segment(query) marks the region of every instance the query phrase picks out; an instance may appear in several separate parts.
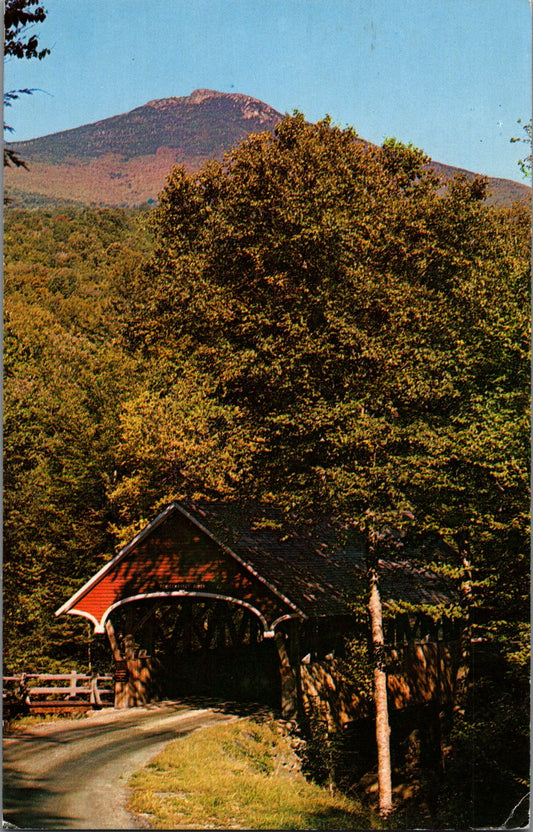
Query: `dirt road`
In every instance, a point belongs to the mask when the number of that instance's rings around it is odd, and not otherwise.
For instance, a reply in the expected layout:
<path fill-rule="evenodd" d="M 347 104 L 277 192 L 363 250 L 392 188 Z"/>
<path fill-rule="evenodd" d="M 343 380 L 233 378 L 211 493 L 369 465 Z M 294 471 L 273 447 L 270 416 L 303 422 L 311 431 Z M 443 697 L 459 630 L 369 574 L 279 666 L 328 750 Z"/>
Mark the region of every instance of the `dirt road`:
<path fill-rule="evenodd" d="M 93 714 L 82 720 L 68 720 L 37 726 L 24 733 L 4 739 L 3 819 L 21 829 L 125 829 L 142 828 L 143 822 L 129 814 L 124 807 L 127 794 L 126 784 L 131 774 L 150 760 L 172 739 L 216 722 L 237 720 L 238 716 L 206 708 L 192 710 L 176 704 L 166 704 L 124 711 L 105 710 Z"/>

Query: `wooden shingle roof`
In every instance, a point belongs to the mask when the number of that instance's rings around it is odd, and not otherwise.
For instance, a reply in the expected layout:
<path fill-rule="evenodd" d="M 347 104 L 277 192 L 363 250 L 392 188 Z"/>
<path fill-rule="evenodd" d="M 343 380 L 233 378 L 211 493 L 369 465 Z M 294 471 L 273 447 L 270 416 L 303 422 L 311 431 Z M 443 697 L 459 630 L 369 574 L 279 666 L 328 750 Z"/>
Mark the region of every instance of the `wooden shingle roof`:
<path fill-rule="evenodd" d="M 308 618 L 348 614 L 364 578 L 365 562 L 364 542 L 361 535 L 348 525 L 332 519 L 312 526 L 301 523 L 288 523 L 279 510 L 267 505 L 244 509 L 234 502 L 186 500 L 177 504 L 228 548 L 298 607 Z M 417 605 L 449 604 L 458 602 L 457 592 L 451 584 L 429 569 L 417 565 L 408 558 L 409 550 L 399 559 L 379 561 L 381 592 L 385 605 L 393 601 L 402 601 Z M 414 554 L 422 554 L 420 545 Z"/>

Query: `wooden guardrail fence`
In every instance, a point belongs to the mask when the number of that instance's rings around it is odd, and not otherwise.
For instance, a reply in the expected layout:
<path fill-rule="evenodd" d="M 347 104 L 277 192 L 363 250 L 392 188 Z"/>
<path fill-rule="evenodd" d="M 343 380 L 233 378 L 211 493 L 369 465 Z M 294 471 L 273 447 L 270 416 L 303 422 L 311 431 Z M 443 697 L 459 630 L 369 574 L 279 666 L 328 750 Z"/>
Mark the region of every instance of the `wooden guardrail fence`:
<path fill-rule="evenodd" d="M 58 711 L 71 711 L 112 706 L 114 698 L 113 676 L 87 675 L 73 672 L 69 674 L 23 674 L 3 677 L 3 702 L 4 712 L 21 711 L 25 710 L 31 713 L 44 713 Z"/>

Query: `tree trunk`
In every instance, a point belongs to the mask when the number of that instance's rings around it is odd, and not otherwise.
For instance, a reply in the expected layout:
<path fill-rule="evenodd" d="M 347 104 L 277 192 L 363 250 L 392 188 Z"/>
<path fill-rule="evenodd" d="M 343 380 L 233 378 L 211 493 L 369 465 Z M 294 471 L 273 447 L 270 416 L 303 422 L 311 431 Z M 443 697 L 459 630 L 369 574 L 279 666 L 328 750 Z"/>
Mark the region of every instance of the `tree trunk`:
<path fill-rule="evenodd" d="M 382 606 L 378 583 L 377 570 L 373 568 L 369 569 L 370 586 L 370 597 L 368 606 L 371 622 L 374 668 L 374 697 L 376 716 L 376 737 L 378 760 L 379 814 L 385 818 L 393 811 L 392 800 L 391 766 L 390 751 L 390 728 L 388 714 L 387 691 L 387 679 L 385 665 L 384 642 L 382 620 Z"/>
<path fill-rule="evenodd" d="M 472 571 L 468 541 L 465 537 L 461 541 L 461 555 L 463 570 L 460 590 L 466 615 L 461 637 L 461 662 L 457 672 L 455 688 L 454 705 L 454 712 L 464 716 L 466 705 L 468 688 L 470 681 L 471 651 L 472 632 L 471 621 L 471 608 L 473 600 L 472 585 Z"/>

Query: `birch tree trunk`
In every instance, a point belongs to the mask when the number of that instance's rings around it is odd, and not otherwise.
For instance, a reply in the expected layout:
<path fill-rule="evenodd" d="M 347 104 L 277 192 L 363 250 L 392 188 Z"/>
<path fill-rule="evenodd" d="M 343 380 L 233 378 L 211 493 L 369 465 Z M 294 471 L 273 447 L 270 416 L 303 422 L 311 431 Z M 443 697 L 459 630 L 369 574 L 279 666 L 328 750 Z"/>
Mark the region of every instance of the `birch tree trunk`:
<path fill-rule="evenodd" d="M 470 679 L 471 649 L 472 630 L 471 623 L 471 609 L 473 600 L 472 585 L 472 570 L 468 537 L 464 534 L 459 541 L 462 564 L 462 578 L 460 590 L 465 611 L 465 620 L 461 636 L 461 663 L 457 673 L 454 702 L 454 712 L 464 715 L 466 706 L 467 694 Z"/>
<path fill-rule="evenodd" d="M 369 568 L 370 588 L 370 597 L 368 606 L 371 622 L 374 668 L 374 697 L 376 716 L 376 738 L 378 761 L 379 812 L 381 817 L 385 818 L 389 816 L 393 810 L 392 799 L 391 765 L 390 750 L 390 728 L 388 715 L 387 686 L 382 618 L 382 605 L 379 589 L 377 569 Z"/>

